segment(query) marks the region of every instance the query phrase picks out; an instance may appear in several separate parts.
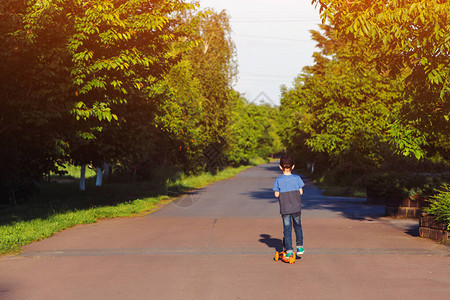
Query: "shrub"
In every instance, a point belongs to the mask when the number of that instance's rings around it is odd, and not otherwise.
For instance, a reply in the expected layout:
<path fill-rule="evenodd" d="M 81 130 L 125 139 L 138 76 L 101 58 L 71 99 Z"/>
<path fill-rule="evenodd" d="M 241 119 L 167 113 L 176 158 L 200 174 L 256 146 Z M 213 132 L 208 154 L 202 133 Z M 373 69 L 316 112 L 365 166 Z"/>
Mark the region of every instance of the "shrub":
<path fill-rule="evenodd" d="M 430 205 L 424 209 L 424 212 L 432 214 L 438 221 L 442 222 L 447 225 L 447 230 L 450 230 L 450 185 L 443 185 L 440 189 L 436 190 L 436 194 L 430 197 L 428 201 Z"/>
<path fill-rule="evenodd" d="M 375 195 L 385 197 L 394 194 L 404 197 L 413 197 L 417 195 L 426 198 L 436 193 L 437 188 L 450 183 L 449 176 L 447 173 L 433 174 L 419 173 L 384 172 L 384 173 L 372 174 L 364 179 L 364 184 L 368 191 L 372 192 Z"/>

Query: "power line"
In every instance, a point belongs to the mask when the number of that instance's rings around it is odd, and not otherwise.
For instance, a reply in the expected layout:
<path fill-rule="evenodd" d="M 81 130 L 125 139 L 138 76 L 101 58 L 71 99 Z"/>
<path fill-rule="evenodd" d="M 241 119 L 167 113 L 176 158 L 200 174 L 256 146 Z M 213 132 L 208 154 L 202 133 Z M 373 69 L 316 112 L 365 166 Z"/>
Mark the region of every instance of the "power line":
<path fill-rule="evenodd" d="M 306 40 L 292 39 L 288 38 L 270 37 L 259 36 L 249 35 L 245 35 L 235 34 L 233 35 L 238 37 L 253 38 L 263 39 L 280 40 L 287 41 L 304 42 L 317 42 L 313 40 Z"/>
<path fill-rule="evenodd" d="M 284 23 L 303 22 L 314 22 L 321 23 L 321 20 L 319 19 L 262 19 L 253 19 L 255 20 L 250 19 L 244 20 L 246 19 L 231 19 L 231 23 Z"/>
<path fill-rule="evenodd" d="M 252 73 L 248 72 L 240 72 L 240 74 L 253 76 L 262 77 L 280 78 L 292 78 L 292 76 L 282 75 L 263 74 Z"/>
<path fill-rule="evenodd" d="M 260 78 L 262 79 L 250 78 L 239 78 L 238 81 L 260 81 L 267 82 L 278 83 L 281 81 L 273 79 L 272 80 L 270 79 L 264 79 Z M 294 79 L 293 77 L 292 80 Z"/>

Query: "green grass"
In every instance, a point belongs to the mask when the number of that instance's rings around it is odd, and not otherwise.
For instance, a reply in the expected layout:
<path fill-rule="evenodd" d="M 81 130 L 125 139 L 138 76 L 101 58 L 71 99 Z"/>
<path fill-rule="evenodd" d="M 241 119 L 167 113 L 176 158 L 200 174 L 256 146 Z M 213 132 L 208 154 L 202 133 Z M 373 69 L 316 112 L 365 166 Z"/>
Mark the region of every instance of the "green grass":
<path fill-rule="evenodd" d="M 323 182 L 317 183 L 319 182 L 315 182 L 313 183 L 317 184 L 320 189 L 323 190 L 322 194 L 326 196 L 350 197 L 367 197 L 366 190 L 362 188 L 348 187 L 342 186 L 338 186 L 327 184 Z"/>
<path fill-rule="evenodd" d="M 343 187 L 330 186 L 324 189 L 323 195 L 328 196 L 348 197 L 352 197 L 363 198 L 367 197 L 366 191 L 364 190 L 352 189 L 353 188 Z"/>
<path fill-rule="evenodd" d="M 221 171 L 214 175 L 210 173 L 204 173 L 200 175 L 194 176 L 186 176 L 183 174 L 180 175 L 180 178 L 174 181 L 169 181 L 168 184 L 169 187 L 182 186 L 186 187 L 199 188 L 203 187 L 207 185 L 216 181 L 224 179 L 229 178 L 246 169 L 250 166 L 242 166 L 235 168 L 227 168 Z"/>
<path fill-rule="evenodd" d="M 268 162 L 273 161 L 273 159 L 267 158 L 258 157 L 254 157 L 250 159 L 249 162 L 252 165 L 258 165 L 266 163 L 270 163 Z"/>
<path fill-rule="evenodd" d="M 70 165 L 68 164 L 63 167 L 59 167 L 60 170 L 65 171 L 68 173 L 63 177 L 66 178 L 70 178 L 79 179 L 80 177 L 80 173 L 81 167 L 79 166 Z M 88 178 L 92 178 L 96 176 L 96 171 L 95 169 L 91 169 L 87 166 L 86 165 L 86 170 L 85 177 Z M 58 176 L 53 176 L 54 178 L 58 178 Z"/>
<path fill-rule="evenodd" d="M 87 180 L 85 192 L 79 191 L 78 182 L 74 180 L 61 183 L 55 182 L 43 182 L 39 185 L 40 191 L 25 203 L 20 203 L 16 206 L 10 206 L 0 209 L 0 254 L 11 254 L 20 252 L 24 245 L 47 238 L 62 230 L 80 224 L 94 223 L 99 219 L 119 217 L 127 217 L 142 214 L 147 214 L 156 209 L 160 203 L 170 200 L 166 190 L 171 190 L 171 196 L 184 193 L 194 188 L 201 188 L 216 181 L 232 177 L 251 166 L 244 166 L 236 168 L 227 168 L 214 175 L 207 173 L 195 176 L 187 176 L 180 173 L 177 180 L 168 181 L 164 184 L 152 182 L 124 182 L 108 181 L 100 188 L 95 187 L 95 177 Z"/>

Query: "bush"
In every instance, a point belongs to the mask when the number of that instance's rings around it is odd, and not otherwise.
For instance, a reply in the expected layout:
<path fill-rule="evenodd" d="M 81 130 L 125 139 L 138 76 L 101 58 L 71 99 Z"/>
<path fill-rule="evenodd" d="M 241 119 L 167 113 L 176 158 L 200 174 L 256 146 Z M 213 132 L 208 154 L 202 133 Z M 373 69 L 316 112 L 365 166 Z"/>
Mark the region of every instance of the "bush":
<path fill-rule="evenodd" d="M 372 174 L 366 177 L 364 183 L 366 189 L 375 195 L 382 197 L 387 197 L 394 194 L 404 197 L 412 197 L 417 195 L 426 198 L 436 193 L 436 191 L 441 185 L 450 184 L 449 175 L 445 173 L 439 174 L 429 174 L 423 173 L 419 174 L 415 173 L 387 172 L 384 173 Z"/>
<path fill-rule="evenodd" d="M 447 225 L 447 230 L 450 230 L 450 187 L 447 185 L 443 185 L 440 189 L 436 190 L 436 194 L 430 197 L 428 201 L 430 205 L 424 209 L 424 212 L 432 214 L 438 221 L 442 222 Z"/>

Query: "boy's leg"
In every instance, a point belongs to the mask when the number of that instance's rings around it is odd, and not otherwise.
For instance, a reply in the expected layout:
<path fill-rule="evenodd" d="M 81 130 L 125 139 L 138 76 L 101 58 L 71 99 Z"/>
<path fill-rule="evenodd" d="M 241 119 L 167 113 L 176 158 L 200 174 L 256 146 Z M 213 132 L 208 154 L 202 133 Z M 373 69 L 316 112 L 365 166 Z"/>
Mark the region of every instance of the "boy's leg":
<path fill-rule="evenodd" d="M 292 228 L 291 215 L 282 215 L 283 223 L 284 244 L 286 252 L 287 251 L 291 251 L 293 250 L 292 243 Z"/>
<path fill-rule="evenodd" d="M 301 222 L 301 211 L 292 215 L 293 223 L 294 230 L 296 235 L 296 247 L 303 246 L 303 234 Z"/>

